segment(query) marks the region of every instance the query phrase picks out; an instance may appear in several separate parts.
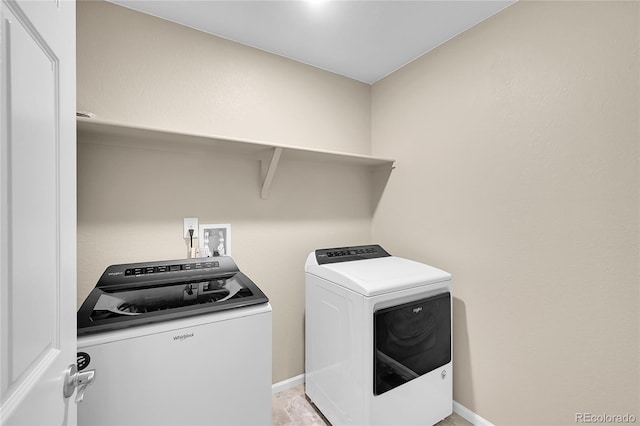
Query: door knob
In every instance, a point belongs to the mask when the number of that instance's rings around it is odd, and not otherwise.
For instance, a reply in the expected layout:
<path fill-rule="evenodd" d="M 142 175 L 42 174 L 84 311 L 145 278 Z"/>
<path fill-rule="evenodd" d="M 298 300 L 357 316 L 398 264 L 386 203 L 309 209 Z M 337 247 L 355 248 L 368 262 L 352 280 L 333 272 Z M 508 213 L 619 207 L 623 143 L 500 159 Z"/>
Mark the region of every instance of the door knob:
<path fill-rule="evenodd" d="M 71 364 L 66 370 L 63 391 L 64 397 L 68 398 L 72 396 L 74 391 L 77 390 L 76 395 L 75 402 L 79 403 L 83 401 L 85 391 L 87 386 L 93 383 L 95 376 L 95 370 L 87 370 L 79 373 L 75 364 Z"/>

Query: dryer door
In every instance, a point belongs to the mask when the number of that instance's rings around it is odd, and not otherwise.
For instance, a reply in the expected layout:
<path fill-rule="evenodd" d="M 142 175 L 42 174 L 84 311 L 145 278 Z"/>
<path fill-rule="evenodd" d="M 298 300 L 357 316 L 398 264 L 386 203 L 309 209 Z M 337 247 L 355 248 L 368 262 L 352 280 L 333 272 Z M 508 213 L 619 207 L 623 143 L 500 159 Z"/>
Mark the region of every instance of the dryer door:
<path fill-rule="evenodd" d="M 379 395 L 446 364 L 451 361 L 451 294 L 447 292 L 431 297 L 379 310 L 374 313 L 374 395 Z"/>

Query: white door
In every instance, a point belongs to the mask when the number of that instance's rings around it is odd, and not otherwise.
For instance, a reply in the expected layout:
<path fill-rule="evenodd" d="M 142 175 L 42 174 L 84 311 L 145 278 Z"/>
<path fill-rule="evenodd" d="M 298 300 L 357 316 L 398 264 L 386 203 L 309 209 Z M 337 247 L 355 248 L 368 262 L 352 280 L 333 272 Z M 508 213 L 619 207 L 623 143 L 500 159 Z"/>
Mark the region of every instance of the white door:
<path fill-rule="evenodd" d="M 76 406 L 73 398 L 64 398 L 63 391 L 65 369 L 76 362 L 76 166 L 75 93 L 75 2 L 66 0 L 1 0 L 0 19 L 0 93 L 1 97 L 0 148 L 0 349 L 0 423 L 7 424 L 67 425 L 76 423 Z"/>

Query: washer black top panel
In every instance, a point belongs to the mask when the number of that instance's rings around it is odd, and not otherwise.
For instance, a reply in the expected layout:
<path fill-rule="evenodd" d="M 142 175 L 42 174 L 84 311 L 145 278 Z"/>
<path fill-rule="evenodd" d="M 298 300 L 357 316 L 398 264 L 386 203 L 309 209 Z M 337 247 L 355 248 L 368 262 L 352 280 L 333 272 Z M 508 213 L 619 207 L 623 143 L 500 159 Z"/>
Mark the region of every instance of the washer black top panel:
<path fill-rule="evenodd" d="M 121 288 L 129 288 L 133 283 L 137 286 L 152 285 L 179 280 L 186 280 L 219 275 L 226 275 L 240 271 L 231 257 L 224 256 L 205 258 L 185 259 L 113 265 L 106 269 L 95 287 Z"/>
<path fill-rule="evenodd" d="M 77 315 L 78 335 L 96 333 L 225 310 L 269 302 L 268 298 L 248 277 L 238 270 L 237 266 L 230 257 L 209 258 L 113 265 L 107 268 L 97 284 L 80 308 Z"/>
<path fill-rule="evenodd" d="M 319 265 L 333 263 L 369 259 L 392 256 L 379 245 L 364 245 L 360 246 L 320 249 L 315 251 L 316 260 Z"/>

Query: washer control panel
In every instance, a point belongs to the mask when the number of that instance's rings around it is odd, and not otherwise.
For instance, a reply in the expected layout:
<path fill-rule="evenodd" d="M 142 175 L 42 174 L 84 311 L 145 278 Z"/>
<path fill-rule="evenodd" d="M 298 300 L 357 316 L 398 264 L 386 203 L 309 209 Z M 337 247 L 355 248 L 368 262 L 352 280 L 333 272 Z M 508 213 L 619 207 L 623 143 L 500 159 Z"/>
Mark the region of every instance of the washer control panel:
<path fill-rule="evenodd" d="M 335 248 L 319 249 L 315 251 L 316 259 L 319 265 L 325 264 L 361 260 L 392 256 L 379 245 L 362 245 L 364 246 L 343 247 Z"/>

